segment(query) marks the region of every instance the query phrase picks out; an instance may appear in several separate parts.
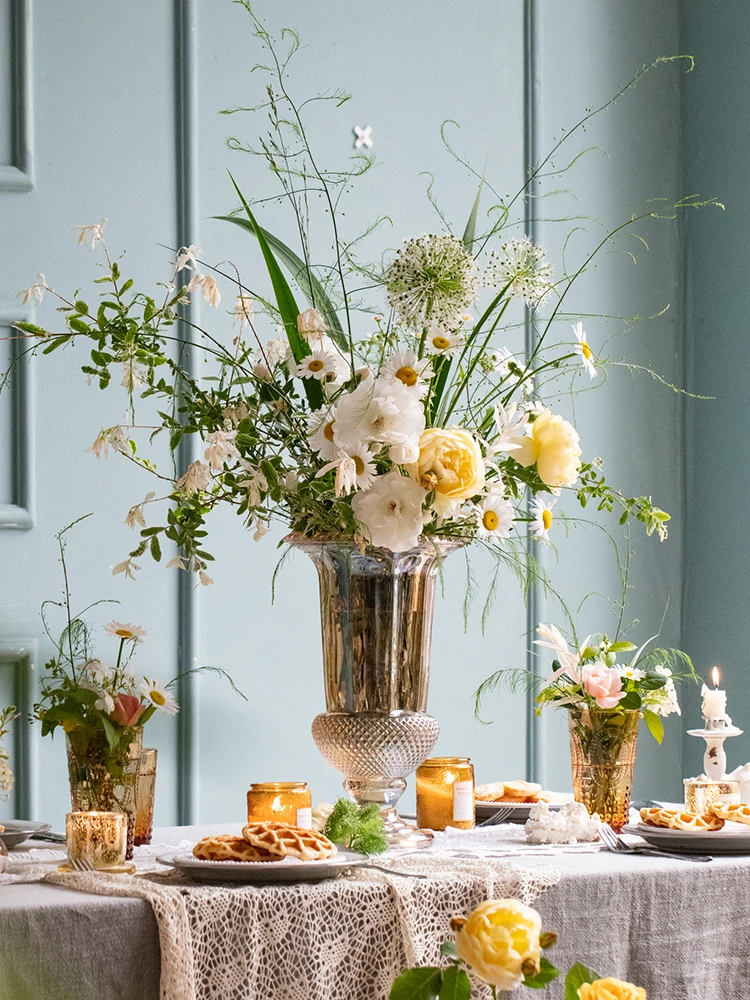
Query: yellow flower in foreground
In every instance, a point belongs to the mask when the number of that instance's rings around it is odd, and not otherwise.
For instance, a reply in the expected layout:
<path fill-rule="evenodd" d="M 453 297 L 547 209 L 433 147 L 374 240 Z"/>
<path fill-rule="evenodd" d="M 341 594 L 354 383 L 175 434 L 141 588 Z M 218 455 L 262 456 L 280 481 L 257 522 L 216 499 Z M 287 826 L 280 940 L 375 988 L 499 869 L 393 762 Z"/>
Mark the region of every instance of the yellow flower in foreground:
<path fill-rule="evenodd" d="M 598 979 L 592 983 L 582 985 L 577 992 L 580 1000 L 647 1000 L 646 991 L 629 983 L 614 978 Z"/>
<path fill-rule="evenodd" d="M 554 487 L 570 486 L 578 479 L 581 450 L 579 446 L 579 436 L 571 424 L 558 415 L 554 415 L 547 409 L 542 409 L 530 426 L 527 436 L 512 439 L 519 447 L 512 452 L 512 457 L 525 468 L 536 464 L 539 477 L 546 485 Z"/>
<path fill-rule="evenodd" d="M 541 919 L 537 911 L 515 899 L 482 902 L 465 921 L 454 920 L 451 925 L 457 930 L 456 952 L 481 980 L 502 990 L 514 990 L 521 984 L 525 973 L 538 971 L 541 953 L 540 939 Z"/>
<path fill-rule="evenodd" d="M 420 453 L 417 462 L 407 467 L 410 476 L 426 490 L 435 492 L 436 497 L 434 506 L 441 514 L 447 512 L 455 502 L 459 503 L 476 495 L 483 489 L 485 481 L 484 461 L 478 444 L 471 433 L 461 428 L 431 428 L 422 433 L 419 440 Z"/>

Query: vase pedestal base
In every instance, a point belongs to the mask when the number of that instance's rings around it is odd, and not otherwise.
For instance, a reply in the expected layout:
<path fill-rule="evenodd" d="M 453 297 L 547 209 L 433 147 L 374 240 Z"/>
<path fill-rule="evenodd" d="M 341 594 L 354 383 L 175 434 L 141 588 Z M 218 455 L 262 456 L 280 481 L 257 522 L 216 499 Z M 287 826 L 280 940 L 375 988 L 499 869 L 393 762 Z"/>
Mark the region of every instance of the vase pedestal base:
<path fill-rule="evenodd" d="M 421 829 L 403 819 L 398 813 L 396 803 L 407 786 L 404 778 L 357 779 L 347 778 L 342 784 L 348 796 L 359 805 L 374 803 L 378 805 L 385 824 L 384 832 L 390 847 L 394 849 L 417 850 L 430 847 L 434 839 L 433 831 Z"/>

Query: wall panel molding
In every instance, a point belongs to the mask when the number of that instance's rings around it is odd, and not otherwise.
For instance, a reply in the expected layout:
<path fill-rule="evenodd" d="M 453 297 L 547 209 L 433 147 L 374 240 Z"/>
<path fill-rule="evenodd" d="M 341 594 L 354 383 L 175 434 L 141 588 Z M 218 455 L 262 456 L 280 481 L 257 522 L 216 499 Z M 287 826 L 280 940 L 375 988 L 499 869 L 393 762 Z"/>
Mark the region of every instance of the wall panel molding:
<path fill-rule="evenodd" d="M 10 363 L 13 367 L 9 384 L 4 390 L 10 393 L 12 421 L 10 454 L 8 458 L 11 472 L 12 495 L 9 503 L 0 503 L 0 529 L 28 530 L 35 526 L 35 513 L 34 448 L 33 364 L 31 356 L 22 358 L 25 341 L 19 333 L 7 341 L 10 346 Z M 5 328 L 11 333 L 12 324 L 31 318 L 31 312 L 17 303 L 0 302 L 0 329 Z"/>
<path fill-rule="evenodd" d="M 34 188 L 33 140 L 33 80 L 32 57 L 32 0 L 11 0 L 10 7 L 11 68 L 12 122 L 12 162 L 0 166 L 0 191 L 28 192 Z"/>
<path fill-rule="evenodd" d="M 17 818 L 36 819 L 38 806 L 38 763 L 37 750 L 38 730 L 28 722 L 36 695 L 35 668 L 38 654 L 37 641 L 33 639 L 4 640 L 0 645 L 0 670 L 11 670 L 13 674 L 13 702 L 21 716 L 13 725 L 15 787 L 14 792 L 14 811 Z"/>

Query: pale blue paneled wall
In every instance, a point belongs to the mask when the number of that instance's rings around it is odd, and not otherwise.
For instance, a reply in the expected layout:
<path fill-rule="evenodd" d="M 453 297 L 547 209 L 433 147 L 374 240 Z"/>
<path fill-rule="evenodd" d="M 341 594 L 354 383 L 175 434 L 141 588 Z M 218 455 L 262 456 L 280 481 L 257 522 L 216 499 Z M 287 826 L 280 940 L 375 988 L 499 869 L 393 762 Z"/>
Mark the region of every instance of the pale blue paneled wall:
<path fill-rule="evenodd" d="M 192 754 L 177 765 L 178 726 L 168 719 L 153 731 L 163 756 L 159 779 L 159 821 L 176 819 L 179 781 L 187 773 L 201 819 L 240 819 L 248 781 L 302 777 L 311 782 L 316 799 L 336 796 L 339 778 L 320 759 L 309 735 L 309 720 L 323 707 L 315 574 L 300 554 L 291 559 L 278 580 L 276 605 L 270 606 L 270 576 L 278 556 L 272 536 L 256 545 L 229 513 L 211 521 L 215 585 L 179 603 L 175 573 L 145 562 L 138 584 L 108 575 L 132 543 L 123 515 L 150 487 L 146 476 L 122 461 L 97 462 L 87 451 L 99 428 L 122 420 L 124 400 L 81 385 L 79 351 L 57 361 L 35 365 L 34 452 L 36 523 L 33 529 L 0 531 L 0 652 L 37 640 L 36 664 L 49 652 L 40 638 L 38 604 L 61 591 L 53 537 L 58 529 L 89 509 L 96 515 L 71 537 L 70 566 L 79 602 L 110 595 L 123 601 L 116 615 L 144 624 L 150 635 L 138 658 L 144 670 L 169 677 L 181 666 L 177 640 L 191 631 L 198 661 L 227 667 L 251 699 L 247 706 L 211 677 L 195 684 Z M 125 268 L 141 283 L 166 276 L 169 254 L 157 244 L 175 245 L 187 196 L 198 212 L 192 235 L 213 259 L 232 259 L 254 284 L 263 274 L 255 246 L 213 217 L 234 206 L 225 169 L 230 167 L 249 196 L 272 193 L 272 179 L 261 163 L 225 149 L 226 134 L 256 135 L 250 118 L 219 116 L 219 109 L 262 101 L 261 77 L 249 71 L 261 54 L 242 10 L 226 0 L 117 4 L 36 0 L 32 33 L 35 187 L 14 192 L 0 167 L 0 228 L 13 237 L 3 240 L 0 299 L 5 304 L 41 270 L 61 290 L 86 284 L 94 259 L 75 243 L 71 226 L 107 217 L 112 249 L 126 249 Z M 382 212 L 394 220 L 370 241 L 374 257 L 408 234 L 436 227 L 420 171 L 436 171 L 438 198 L 460 228 L 474 196 L 473 180 L 440 149 L 439 125 L 447 117 L 462 124 L 455 141 L 481 168 L 487 156 L 497 186 L 509 195 L 518 188 L 524 173 L 524 5 L 520 0 L 364 5 L 335 0 L 313 5 L 290 2 L 257 6 L 273 26 L 295 25 L 306 43 L 292 80 L 302 94 L 339 86 L 353 90 L 355 99 L 335 115 L 317 114 L 315 130 L 326 166 L 342 162 L 351 151 L 351 126 L 371 123 L 380 165 L 352 196 L 345 220 L 351 236 Z M 471 692 L 495 667 L 523 663 L 527 646 L 525 606 L 512 580 L 505 581 L 485 636 L 475 621 L 464 636 L 461 619 L 464 574 L 461 555 L 452 557 L 436 618 L 431 709 L 443 725 L 439 752 L 471 754 L 483 781 L 524 771 L 527 735 L 524 702 L 505 695 L 488 707 L 495 725 L 483 728 L 472 717 Z M 637 65 L 677 45 L 671 2 L 658 13 L 644 0 L 626 7 L 572 2 L 538 5 L 538 132 L 542 147 L 592 101 L 608 95 Z M 639 599 L 633 603 L 645 632 L 679 584 L 680 537 L 679 464 L 667 442 L 678 432 L 677 401 L 647 381 L 621 376 L 595 398 L 576 402 L 588 456 L 601 453 L 625 488 L 655 493 L 677 516 L 669 547 L 637 537 Z M 582 210 L 612 222 L 647 196 L 677 191 L 677 95 L 674 77 L 664 73 L 607 118 L 596 137 L 613 157 L 591 156 L 568 177 Z M 586 310 L 631 315 L 678 305 L 675 231 L 668 226 L 653 237 L 654 251 L 636 270 L 610 259 L 587 279 Z M 593 531 L 576 528 L 562 547 L 557 573 L 570 600 L 614 585 L 611 556 Z M 614 344 L 611 352 L 650 360 L 670 378 L 676 375 L 677 328 L 674 313 Z M 62 747 L 33 737 L 41 765 L 31 784 L 44 787 L 44 814 L 58 823 L 66 804 Z M 194 45 L 196 112 L 176 97 L 175 51 L 189 52 Z M 660 756 L 659 775 L 642 774 L 643 791 L 666 791 L 680 770 L 675 742 Z M 563 741 L 552 733 L 548 737 L 541 772 L 555 785 L 567 782 Z M 67 55 L 81 40 L 102 58 L 89 72 L 73 67 Z M 184 150 L 186 136 L 198 146 L 193 179 L 177 169 L 176 150 Z M 9 438 L 0 436 L 4 469 L 0 504 L 12 501 L 7 470 L 12 457 Z M 329 255 L 330 239 L 322 221 L 314 232 L 319 255 Z M 3 412 L 3 434 L 18 434 L 21 422 Z M 591 341 L 618 329 L 591 321 Z M 0 132 L 11 135 L 8 101 L 0 112 Z M 555 247 L 561 227 L 546 227 L 541 235 Z M 202 316 L 227 335 L 229 319 Z M 270 207 L 261 220 L 284 233 Z M 53 324 L 54 308 L 46 302 L 37 314 Z M 3 698 L 11 676 L 0 661 Z M 195 32 L 181 15 L 196 13 Z M 18 14 L 27 3 L 5 0 Z M 12 168 L 10 143 L 0 150 Z"/>

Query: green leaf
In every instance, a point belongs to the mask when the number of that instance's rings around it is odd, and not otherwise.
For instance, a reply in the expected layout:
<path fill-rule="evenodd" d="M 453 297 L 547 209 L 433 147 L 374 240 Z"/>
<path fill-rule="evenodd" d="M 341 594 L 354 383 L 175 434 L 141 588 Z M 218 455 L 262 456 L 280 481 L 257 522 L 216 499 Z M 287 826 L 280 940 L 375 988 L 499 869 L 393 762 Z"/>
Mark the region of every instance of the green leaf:
<path fill-rule="evenodd" d="M 117 732 L 111 722 L 106 716 L 102 715 L 102 722 L 106 737 L 110 748 L 115 748 L 119 742 L 119 737 Z"/>
<path fill-rule="evenodd" d="M 309 346 L 299 333 L 297 327 L 297 321 L 299 310 L 291 290 L 274 256 L 262 230 L 255 219 L 251 210 L 230 172 L 230 178 L 241 201 L 248 218 L 252 224 L 272 283 L 277 304 L 294 359 L 299 362 L 307 355 L 311 353 Z M 309 404 L 314 411 L 323 406 L 323 394 L 321 386 L 314 380 L 302 379 L 304 388 Z"/>
<path fill-rule="evenodd" d="M 439 994 L 439 1000 L 470 1000 L 471 996 L 471 986 L 469 978 L 465 970 L 459 967 L 454 965 L 443 972 L 443 980 Z"/>
<path fill-rule="evenodd" d="M 565 980 L 565 991 L 564 1000 L 579 1000 L 578 990 L 582 985 L 593 982 L 602 977 L 581 963 L 576 963 L 569 971 Z"/>
<path fill-rule="evenodd" d="M 82 300 L 76 300 L 75 304 L 75 308 L 78 313 L 85 316 L 88 312 L 88 306 L 86 302 Z"/>
<path fill-rule="evenodd" d="M 610 645 L 609 651 L 617 653 L 618 652 L 627 652 L 635 650 L 637 647 L 633 643 L 625 641 L 619 641 Z"/>
<path fill-rule="evenodd" d="M 322 284 L 301 258 L 282 241 L 267 230 L 260 227 L 260 231 L 268 244 L 299 286 L 311 306 L 318 309 L 324 316 L 329 334 L 334 341 L 348 356 L 350 348 L 348 340 L 344 333 L 335 309 Z M 251 221 L 238 217 L 219 216 L 216 220 L 229 222 L 242 228 L 256 236 L 255 226 Z"/>
<path fill-rule="evenodd" d="M 441 944 L 440 951 L 441 955 L 453 959 L 457 958 L 457 954 L 455 944 L 453 941 L 446 941 Z"/>
<path fill-rule="evenodd" d="M 643 718 L 649 731 L 659 745 L 661 744 L 664 736 L 664 726 L 662 720 L 657 714 L 652 711 L 647 709 L 643 709 Z"/>
<path fill-rule="evenodd" d="M 15 323 L 14 327 L 22 331 L 36 336 L 45 338 L 50 335 L 47 330 L 37 325 L 30 322 L 24 321 Z"/>
<path fill-rule="evenodd" d="M 631 691 L 618 703 L 617 707 L 620 709 L 632 710 L 640 708 L 642 703 L 641 697 L 636 691 Z"/>
<path fill-rule="evenodd" d="M 559 970 L 548 961 L 545 957 L 541 957 L 540 962 L 540 968 L 539 972 L 532 976 L 525 976 L 523 982 L 525 986 L 535 989 L 543 989 L 549 983 L 558 977 L 560 974 Z"/>
<path fill-rule="evenodd" d="M 462 241 L 467 251 L 472 252 L 472 247 L 474 242 L 476 226 L 481 195 L 484 182 L 482 178 L 462 237 Z"/>
<path fill-rule="evenodd" d="M 432 967 L 405 970 L 395 980 L 389 995 L 389 1000 L 434 1000 L 439 994 L 442 984 L 442 975 L 439 969 Z"/>
<path fill-rule="evenodd" d="M 157 535 L 152 535 L 150 542 L 150 552 L 153 559 L 158 563 L 161 559 L 161 548 Z"/>

